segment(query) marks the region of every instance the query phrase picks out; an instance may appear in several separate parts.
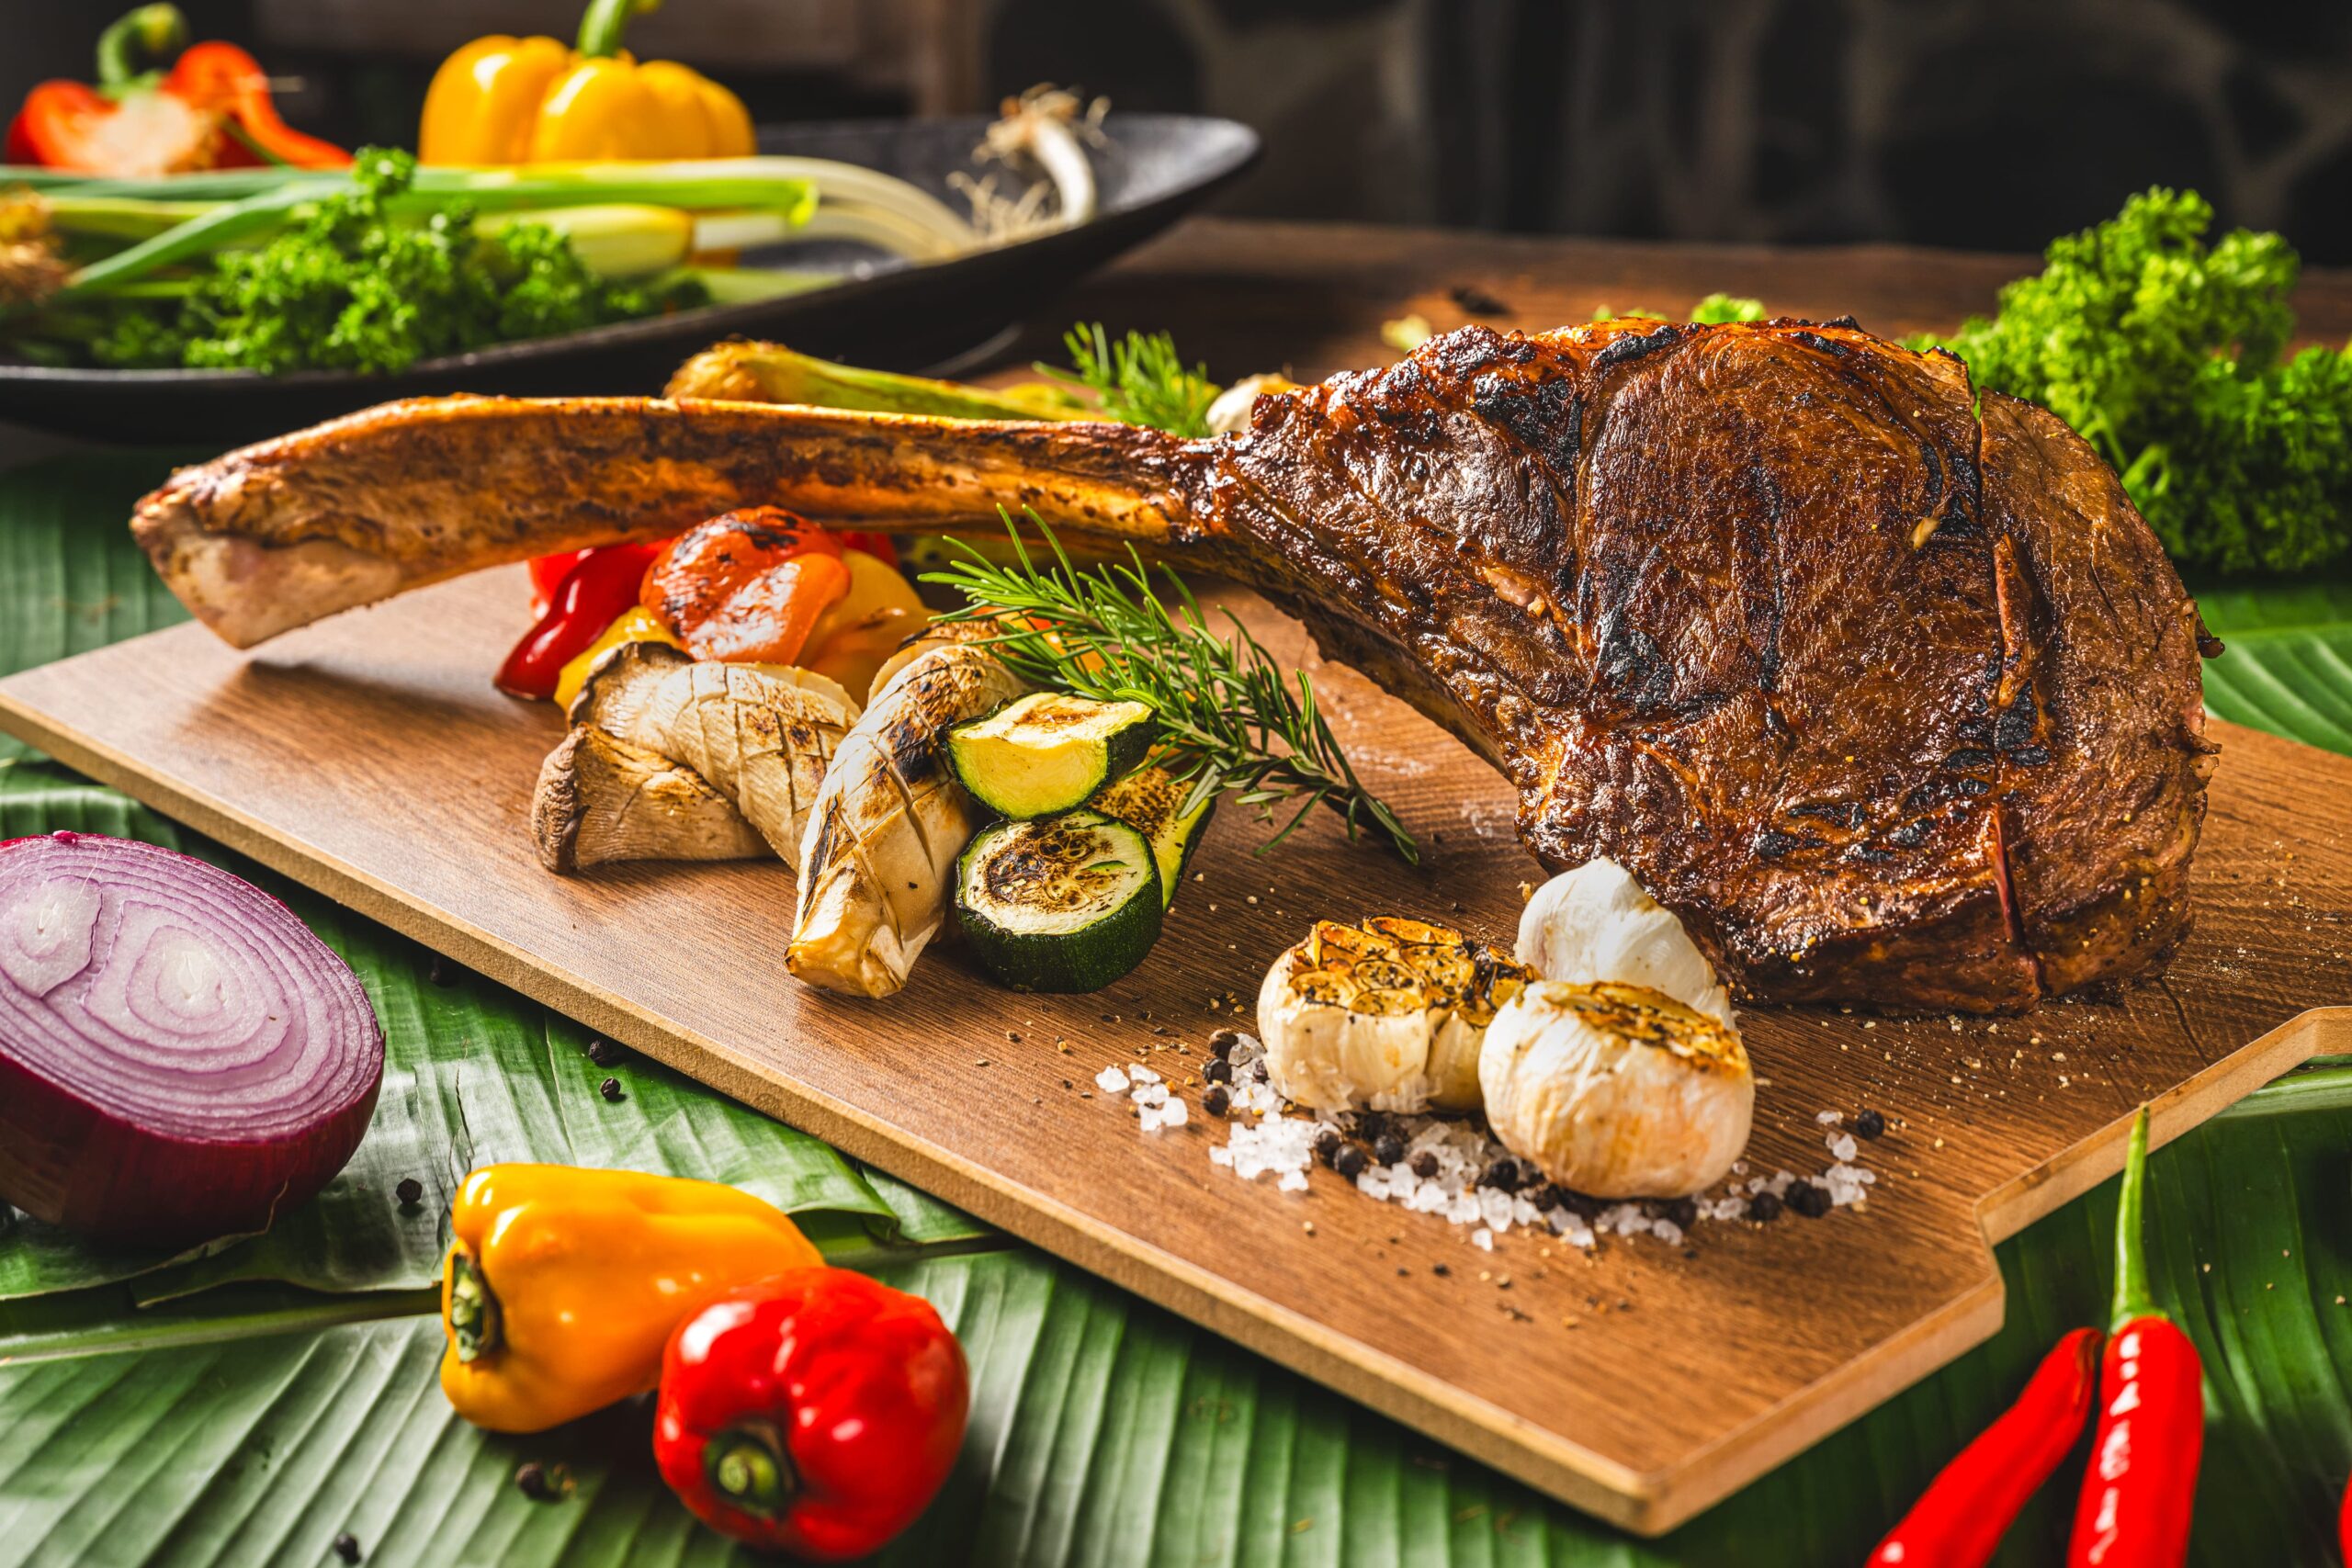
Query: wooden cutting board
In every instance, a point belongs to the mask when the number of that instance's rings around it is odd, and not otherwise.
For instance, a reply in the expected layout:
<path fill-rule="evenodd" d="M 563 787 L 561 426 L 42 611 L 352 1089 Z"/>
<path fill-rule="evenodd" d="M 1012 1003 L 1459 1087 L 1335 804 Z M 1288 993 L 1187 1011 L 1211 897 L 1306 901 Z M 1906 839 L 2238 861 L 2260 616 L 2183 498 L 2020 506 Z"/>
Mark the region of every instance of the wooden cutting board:
<path fill-rule="evenodd" d="M 781 967 L 793 883 L 779 863 L 640 867 L 565 880 L 539 868 L 526 840 L 526 804 L 559 718 L 495 694 L 487 676 L 522 622 L 523 580 L 512 570 L 442 586 L 238 653 L 190 625 L 0 682 L 0 727 L 249 855 L 644 1052 L 1572 1503 L 1645 1533 L 1670 1528 L 1994 1332 L 2003 1288 L 1989 1246 L 2117 1170 L 2132 1108 L 2153 1099 L 2163 1140 L 2315 1052 L 2352 1048 L 2352 761 L 2228 726 L 2197 872 L 2198 927 L 2166 977 L 2109 1005 L 2052 1005 L 2022 1019 L 1888 1021 L 1834 1010 L 1754 1010 L 1745 1027 L 1761 1082 L 1751 1165 L 1813 1174 L 1830 1163 L 1817 1111 L 1879 1109 L 1894 1128 L 1859 1156 L 1879 1178 L 1866 1206 L 1764 1225 L 1702 1224 L 1680 1248 L 1644 1236 L 1585 1251 L 1513 1230 L 1483 1253 L 1443 1221 L 1370 1201 L 1320 1168 L 1304 1194 L 1240 1180 L 1208 1159 L 1226 1125 L 1197 1110 L 1206 1035 L 1250 1005 L 1266 964 L 1317 916 L 1414 913 L 1507 941 L 1534 865 L 1512 836 L 1512 803 L 1499 779 L 1442 733 L 1345 670 L 1319 671 L 1340 733 L 1428 850 L 1419 871 L 1319 821 L 1261 859 L 1262 829 L 1227 807 L 1155 953 L 1136 973 L 1095 997 L 1029 998 L 997 988 L 946 952 L 926 957 L 908 991 L 879 1004 L 802 988 Z M 1193 1107 L 1190 1125 L 1150 1136 L 1091 1079 L 1105 1066 L 1138 1061 L 1160 1070 Z M 1240 600 L 1276 654 L 1317 665 L 1296 626 Z"/>

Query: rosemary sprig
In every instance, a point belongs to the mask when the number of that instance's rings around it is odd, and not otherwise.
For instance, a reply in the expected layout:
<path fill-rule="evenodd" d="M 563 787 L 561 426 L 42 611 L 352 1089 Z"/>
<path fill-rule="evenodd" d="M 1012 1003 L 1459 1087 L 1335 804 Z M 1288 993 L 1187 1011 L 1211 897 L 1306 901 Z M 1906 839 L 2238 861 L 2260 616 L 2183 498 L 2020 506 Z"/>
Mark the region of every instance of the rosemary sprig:
<path fill-rule="evenodd" d="M 1221 389 L 1207 378 L 1204 365 L 1183 366 L 1170 334 L 1130 333 L 1114 343 L 1099 323 L 1074 325 L 1063 337 L 1073 367 L 1066 370 L 1040 363 L 1034 367 L 1053 380 L 1093 390 L 1104 415 L 1118 422 L 1153 427 L 1187 439 L 1209 434 L 1205 415 Z"/>
<path fill-rule="evenodd" d="M 1013 671 L 1031 682 L 1098 700 L 1144 702 L 1159 715 L 1165 767 L 1193 785 L 1186 810 L 1218 791 L 1229 791 L 1271 821 L 1275 804 L 1296 800 L 1297 809 L 1259 852 L 1281 843 L 1318 804 L 1340 814 L 1351 838 L 1368 823 L 1409 863 L 1419 863 L 1418 846 L 1389 807 L 1363 786 L 1319 709 L 1313 682 L 1303 670 L 1288 678 L 1238 618 L 1226 611 L 1230 634 L 1219 636 L 1193 593 L 1172 570 L 1164 570 L 1170 596 L 1163 599 L 1131 546 L 1127 563 L 1086 570 L 1076 565 L 1034 511 L 1027 515 L 1052 550 L 1053 562 L 1041 566 L 1008 514 L 1014 562 L 1000 563 L 963 540 L 947 540 L 959 558 L 922 580 L 961 592 L 968 603 L 945 618 L 997 622 L 989 645 Z"/>

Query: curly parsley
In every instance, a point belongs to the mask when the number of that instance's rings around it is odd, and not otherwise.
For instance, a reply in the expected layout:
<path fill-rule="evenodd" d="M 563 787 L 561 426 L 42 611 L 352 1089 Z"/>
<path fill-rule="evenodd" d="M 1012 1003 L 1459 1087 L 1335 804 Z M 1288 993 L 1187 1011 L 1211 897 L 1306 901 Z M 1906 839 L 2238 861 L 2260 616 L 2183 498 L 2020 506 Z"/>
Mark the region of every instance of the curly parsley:
<path fill-rule="evenodd" d="M 415 159 L 403 151 L 367 148 L 355 159 L 350 187 L 322 200 L 256 250 L 217 252 L 182 294 L 167 299 L 110 301 L 110 317 L 90 342 L 90 355 L 101 365 L 249 369 L 270 373 L 313 369 L 387 373 L 415 362 L 503 343 L 567 333 L 694 302 L 689 287 L 657 290 L 611 284 L 593 275 L 562 236 L 544 225 L 519 220 L 478 232 L 470 206 L 454 200 L 422 216 L 392 214 L 388 204 L 414 182 Z"/>

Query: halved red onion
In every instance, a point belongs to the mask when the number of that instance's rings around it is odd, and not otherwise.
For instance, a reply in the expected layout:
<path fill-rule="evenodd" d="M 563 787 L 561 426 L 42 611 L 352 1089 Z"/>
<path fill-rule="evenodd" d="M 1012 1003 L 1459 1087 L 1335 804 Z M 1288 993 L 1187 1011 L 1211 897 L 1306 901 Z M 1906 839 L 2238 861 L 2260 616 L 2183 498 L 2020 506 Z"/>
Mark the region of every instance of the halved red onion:
<path fill-rule="evenodd" d="M 266 1228 L 272 1218 L 314 1195 L 347 1162 L 371 1119 L 384 1063 L 381 1027 L 353 971 L 277 900 L 209 863 L 137 840 L 62 832 L 0 843 L 0 1197 L 39 1217 L 115 1241 L 178 1245 Z"/>

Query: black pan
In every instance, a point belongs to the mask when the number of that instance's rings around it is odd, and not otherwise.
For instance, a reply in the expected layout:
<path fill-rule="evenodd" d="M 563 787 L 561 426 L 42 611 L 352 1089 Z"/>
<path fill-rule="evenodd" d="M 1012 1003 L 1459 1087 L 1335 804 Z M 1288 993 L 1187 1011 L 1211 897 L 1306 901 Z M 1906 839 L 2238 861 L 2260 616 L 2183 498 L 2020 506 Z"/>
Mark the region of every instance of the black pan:
<path fill-rule="evenodd" d="M 885 270 L 786 299 L 701 309 L 420 363 L 395 376 L 312 371 L 275 377 L 236 371 L 63 369 L 0 363 L 0 420 L 120 443 L 228 442 L 257 438 L 397 397 L 461 391 L 544 395 L 642 394 L 658 389 L 684 357 L 729 335 L 773 337 L 804 351 L 882 368 L 916 368 L 949 361 L 984 344 L 1079 277 L 1164 228 L 1253 163 L 1261 146 L 1255 131 L 1234 121 L 1203 117 L 1113 113 L 1103 124 L 1109 146 L 1094 152 L 1101 210 L 1090 223 L 938 265 Z M 987 119 L 961 118 L 823 122 L 764 128 L 761 151 L 835 159 L 892 173 L 965 209 L 947 175 L 975 169 L 970 159 Z"/>

